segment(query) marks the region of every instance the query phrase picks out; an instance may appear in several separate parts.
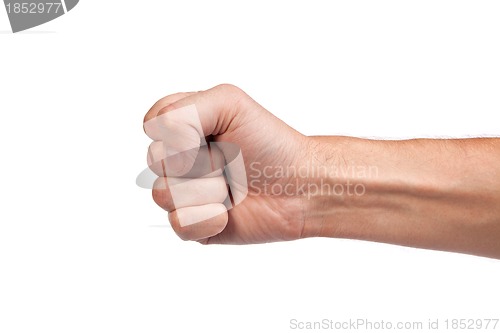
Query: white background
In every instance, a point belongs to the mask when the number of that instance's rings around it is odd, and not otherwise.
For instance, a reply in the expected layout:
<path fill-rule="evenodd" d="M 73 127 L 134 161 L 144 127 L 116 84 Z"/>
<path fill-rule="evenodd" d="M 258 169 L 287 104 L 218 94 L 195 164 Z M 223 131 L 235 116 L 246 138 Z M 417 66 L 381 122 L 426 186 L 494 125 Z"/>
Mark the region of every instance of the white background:
<path fill-rule="evenodd" d="M 202 245 L 180 241 L 167 226 L 167 215 L 153 203 L 149 191 L 135 187 L 135 176 L 144 169 L 148 139 L 142 131 L 142 116 L 157 99 L 173 92 L 205 89 L 220 83 L 235 83 L 284 121 L 305 134 L 343 134 L 368 137 L 446 137 L 500 134 L 497 114 L 500 109 L 500 3 L 496 1 L 276 1 L 151 1 L 83 1 L 65 16 L 24 33 L 11 34 L 5 11 L 0 7 L 0 245 L 0 332 L 290 332 L 289 319 L 307 320 L 363 318 L 389 321 L 458 318 L 499 318 L 500 262 L 483 258 L 347 240 L 311 239 L 296 242 L 239 247 Z"/>

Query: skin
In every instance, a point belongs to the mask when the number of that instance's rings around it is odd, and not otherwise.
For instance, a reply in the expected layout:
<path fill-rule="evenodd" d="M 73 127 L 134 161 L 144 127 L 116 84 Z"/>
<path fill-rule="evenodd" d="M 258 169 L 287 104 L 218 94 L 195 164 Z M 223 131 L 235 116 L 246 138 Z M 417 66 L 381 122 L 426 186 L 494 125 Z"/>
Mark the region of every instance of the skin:
<path fill-rule="evenodd" d="M 336 136 L 308 137 L 296 131 L 274 116 L 238 88 L 230 85 L 221 85 L 205 91 L 170 95 L 157 102 L 145 116 L 145 132 L 154 140 L 148 152 L 148 164 L 160 176 L 153 187 L 153 197 L 156 203 L 169 212 L 169 219 L 175 232 L 184 240 L 193 240 L 205 244 L 246 244 L 293 240 L 309 237 L 328 237 L 357 239 L 500 258 L 500 140 L 495 138 L 450 140 L 436 139 L 422 139 L 395 141 L 362 139 Z M 176 131 L 192 132 L 192 127 L 177 122 L 174 128 L 165 117 L 167 113 L 195 104 L 201 123 L 201 134 L 213 141 L 234 143 L 241 148 L 249 186 L 247 198 L 228 212 L 222 204 L 228 193 L 221 174 L 216 172 L 210 175 L 182 172 L 167 164 L 168 173 L 158 167 L 166 161 L 164 147 L 184 145 L 183 139 L 168 139 L 160 132 L 169 126 Z M 211 155 L 217 165 L 223 165 L 224 152 L 216 151 Z M 302 170 L 306 174 L 288 173 L 276 173 L 279 169 Z M 174 185 L 183 179 L 197 180 L 189 185 Z M 184 161 L 184 167 L 191 163 Z"/>

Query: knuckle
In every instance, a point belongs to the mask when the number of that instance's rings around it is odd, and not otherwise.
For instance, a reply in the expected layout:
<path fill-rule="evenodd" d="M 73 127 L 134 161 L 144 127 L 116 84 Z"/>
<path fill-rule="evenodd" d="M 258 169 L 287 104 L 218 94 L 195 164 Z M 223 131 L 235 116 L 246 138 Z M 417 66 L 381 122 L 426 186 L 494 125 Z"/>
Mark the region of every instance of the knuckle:
<path fill-rule="evenodd" d="M 148 166 L 156 175 L 160 177 L 165 176 L 165 171 L 164 173 L 162 162 L 166 156 L 164 152 L 162 143 L 157 141 L 153 141 L 148 148 L 147 157 L 147 162 Z"/>
<path fill-rule="evenodd" d="M 167 113 L 172 111 L 178 108 L 178 107 L 177 103 L 172 103 L 167 105 L 166 105 L 160 108 L 157 114 L 157 116 L 160 116 Z"/>
<path fill-rule="evenodd" d="M 167 96 L 160 99 L 155 103 L 153 105 L 150 109 L 146 114 L 144 118 L 144 123 L 156 117 L 158 113 L 158 111 L 162 109 L 170 104 L 172 100 L 171 96 Z"/>
<path fill-rule="evenodd" d="M 178 212 L 173 211 L 169 213 L 168 217 L 171 225 L 174 231 L 177 235 L 178 237 L 184 241 L 188 241 L 191 240 L 187 231 L 186 228 L 182 228 L 180 225 L 179 220 L 177 213 Z"/>
<path fill-rule="evenodd" d="M 175 211 L 175 207 L 172 196 L 170 192 L 169 188 L 166 183 L 166 179 L 159 177 L 155 182 L 153 186 L 152 195 L 153 195 L 153 199 L 160 207 L 169 212 Z"/>
<path fill-rule="evenodd" d="M 167 96 L 160 99 L 154 104 L 152 108 L 160 109 L 169 104 L 170 102 L 170 96 Z"/>
<path fill-rule="evenodd" d="M 216 90 L 220 91 L 225 94 L 238 95 L 245 93 L 243 91 L 243 90 L 236 86 L 232 84 L 224 83 L 225 84 L 221 84 L 215 87 Z"/>

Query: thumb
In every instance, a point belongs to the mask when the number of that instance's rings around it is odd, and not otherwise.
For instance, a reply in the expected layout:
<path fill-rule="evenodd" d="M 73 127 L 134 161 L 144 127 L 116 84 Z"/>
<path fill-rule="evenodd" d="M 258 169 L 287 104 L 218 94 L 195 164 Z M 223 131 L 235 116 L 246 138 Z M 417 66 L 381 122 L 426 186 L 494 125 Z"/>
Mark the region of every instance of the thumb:
<path fill-rule="evenodd" d="M 164 107 L 158 112 L 157 117 L 160 117 L 161 124 L 161 116 L 176 110 L 180 109 L 194 106 L 197 110 L 200 127 L 200 136 L 219 135 L 224 134 L 229 128 L 234 119 L 238 114 L 239 108 L 243 99 L 248 96 L 240 89 L 235 86 L 227 84 L 222 84 L 205 91 L 201 91 L 187 96 L 172 103 Z M 195 120 L 193 113 L 185 112 L 185 116 L 183 120 L 188 122 L 194 125 Z"/>

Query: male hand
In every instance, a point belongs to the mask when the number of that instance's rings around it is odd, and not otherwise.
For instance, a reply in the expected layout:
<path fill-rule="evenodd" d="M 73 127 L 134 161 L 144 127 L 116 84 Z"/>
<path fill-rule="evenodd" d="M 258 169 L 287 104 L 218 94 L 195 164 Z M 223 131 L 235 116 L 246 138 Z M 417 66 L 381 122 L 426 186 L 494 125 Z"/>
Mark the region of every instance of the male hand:
<path fill-rule="evenodd" d="M 300 238 L 305 230 L 307 198 L 297 190 L 298 181 L 286 175 L 274 177 L 280 168 L 298 168 L 311 159 L 309 138 L 302 135 L 271 114 L 237 87 L 229 85 L 220 85 L 208 90 L 194 93 L 177 93 L 159 100 L 146 114 L 144 127 L 147 134 L 154 141 L 150 146 L 148 154 L 148 164 L 160 176 L 153 187 L 153 198 L 158 205 L 169 212 L 169 219 L 174 230 L 183 240 L 195 240 L 205 244 L 220 243 L 237 244 L 292 240 Z M 241 149 L 247 176 L 248 194 L 244 200 L 228 211 L 223 203 L 228 200 L 228 189 L 220 171 L 228 161 L 223 150 L 212 144 L 209 152 L 206 146 L 199 149 L 199 136 L 205 137 L 208 142 L 230 143 Z M 196 131 L 196 116 L 192 110 L 197 110 L 202 133 Z M 184 115 L 177 117 L 176 110 L 185 111 Z M 217 169 L 208 176 L 206 170 L 213 171 Z M 170 113 L 175 116 L 164 117 Z"/>

